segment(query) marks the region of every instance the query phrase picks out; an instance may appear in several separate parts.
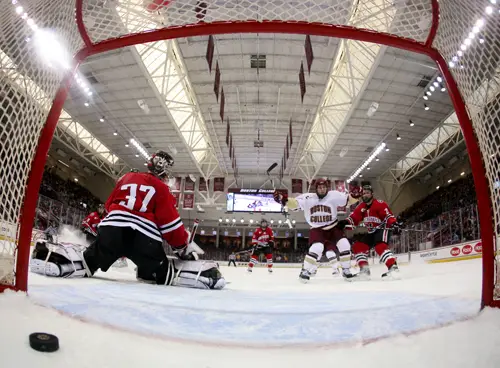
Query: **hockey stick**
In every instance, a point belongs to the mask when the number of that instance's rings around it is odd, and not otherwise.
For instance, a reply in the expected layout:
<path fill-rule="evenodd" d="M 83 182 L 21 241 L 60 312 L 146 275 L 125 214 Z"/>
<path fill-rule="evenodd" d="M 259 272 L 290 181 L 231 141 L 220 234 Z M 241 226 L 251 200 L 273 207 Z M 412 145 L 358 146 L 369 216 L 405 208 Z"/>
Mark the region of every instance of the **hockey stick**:
<path fill-rule="evenodd" d="M 199 223 L 199 219 L 195 219 L 193 225 L 192 230 L 189 237 L 188 242 L 188 247 L 189 247 L 197 253 L 199 254 L 203 254 L 205 253 L 203 249 L 198 246 L 194 241 L 194 239 L 196 232 L 198 228 Z"/>
<path fill-rule="evenodd" d="M 285 223 L 290 227 L 288 228 L 293 228 L 293 227 L 289 218 L 288 208 L 287 207 L 282 205 L 282 213 L 284 214 L 285 218 Z M 275 186 L 274 181 L 271 177 L 270 173 L 278 164 L 275 162 L 268 168 L 266 172 L 272 185 L 274 191 L 275 190 L 276 190 Z"/>

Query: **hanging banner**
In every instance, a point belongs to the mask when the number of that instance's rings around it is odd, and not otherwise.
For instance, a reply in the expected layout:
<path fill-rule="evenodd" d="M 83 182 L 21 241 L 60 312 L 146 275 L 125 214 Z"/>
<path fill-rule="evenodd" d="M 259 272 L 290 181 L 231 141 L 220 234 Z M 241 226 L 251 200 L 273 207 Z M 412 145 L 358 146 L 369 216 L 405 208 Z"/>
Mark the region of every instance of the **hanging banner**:
<path fill-rule="evenodd" d="M 219 65 L 217 60 L 216 65 L 215 75 L 214 84 L 214 92 L 216 96 L 217 102 L 219 101 L 219 92 L 221 75 Z"/>
<path fill-rule="evenodd" d="M 175 204 L 175 208 L 179 208 L 180 197 L 181 193 L 179 192 L 173 192 L 172 194 L 174 197 L 176 202 Z"/>
<path fill-rule="evenodd" d="M 184 187 L 184 191 L 193 192 L 194 192 L 195 188 L 195 182 L 190 179 L 192 178 L 188 177 L 185 177 Z"/>
<path fill-rule="evenodd" d="M 198 190 L 201 192 L 207 192 L 208 190 L 208 185 L 206 179 L 202 177 L 200 177 L 199 182 L 199 186 Z"/>
<path fill-rule="evenodd" d="M 221 123 L 222 122 L 224 121 L 224 115 L 225 101 L 225 97 L 223 88 L 222 86 L 221 93 L 220 110 Z"/>
<path fill-rule="evenodd" d="M 225 178 L 221 177 L 223 178 L 214 178 L 214 192 L 224 192 L 224 188 Z"/>
<path fill-rule="evenodd" d="M 206 58 L 208 65 L 210 73 L 211 73 L 212 68 L 212 64 L 214 52 L 215 45 L 214 44 L 214 40 L 212 35 L 210 35 L 208 39 L 207 49 L 206 54 Z"/>
<path fill-rule="evenodd" d="M 301 97 L 301 102 L 303 103 L 305 92 L 306 94 L 306 85 L 304 71 L 303 62 L 301 62 L 301 64 L 299 74 L 299 82 Z"/>
<path fill-rule="evenodd" d="M 292 193 L 295 194 L 302 194 L 303 192 L 303 183 L 302 179 L 292 179 Z"/>
<path fill-rule="evenodd" d="M 286 154 L 285 156 L 287 161 L 289 157 L 289 138 L 287 135 L 286 144 Z"/>
<path fill-rule="evenodd" d="M 293 144 L 293 140 L 292 127 L 292 119 L 290 118 L 289 126 L 289 130 L 290 144 L 290 149 Z"/>
<path fill-rule="evenodd" d="M 229 157 L 232 158 L 233 158 L 233 153 L 234 155 L 233 148 L 233 144 L 232 135 L 230 135 L 229 142 Z"/>
<path fill-rule="evenodd" d="M 306 61 L 307 61 L 308 71 L 309 75 L 310 75 L 312 63 L 313 63 L 314 56 L 312 46 L 311 39 L 309 35 L 307 35 L 305 41 L 305 46 L 304 44 L 305 49 Z"/>
<path fill-rule="evenodd" d="M 194 193 L 184 193 L 183 196 L 183 209 L 187 210 L 191 210 L 194 209 Z"/>
<path fill-rule="evenodd" d="M 175 177 L 172 186 L 170 187 L 171 191 L 177 191 L 177 192 L 181 191 L 181 187 L 182 179 L 181 177 Z"/>
<path fill-rule="evenodd" d="M 230 125 L 229 120 L 227 120 L 226 137 L 226 144 L 229 148 L 230 131 Z"/>

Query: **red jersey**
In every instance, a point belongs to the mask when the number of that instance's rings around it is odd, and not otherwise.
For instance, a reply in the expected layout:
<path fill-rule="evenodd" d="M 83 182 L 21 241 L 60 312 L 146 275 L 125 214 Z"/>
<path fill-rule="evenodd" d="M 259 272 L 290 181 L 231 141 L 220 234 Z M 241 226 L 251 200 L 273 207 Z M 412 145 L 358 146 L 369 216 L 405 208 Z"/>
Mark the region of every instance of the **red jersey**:
<path fill-rule="evenodd" d="M 138 173 L 130 172 L 120 178 L 105 205 L 108 214 L 98 226 L 106 226 L 129 227 L 141 232 L 151 238 L 158 241 L 166 240 L 174 248 L 180 248 L 188 243 L 188 234 L 185 229 L 175 206 L 176 202 L 167 185 L 155 176 L 149 173 Z"/>
<path fill-rule="evenodd" d="M 274 237 L 272 229 L 270 227 L 266 227 L 263 231 L 263 229 L 259 227 L 255 231 L 252 238 L 252 244 L 267 245 L 270 241 L 274 241 Z"/>
<path fill-rule="evenodd" d="M 102 219 L 101 217 L 97 211 L 90 213 L 82 222 L 82 223 L 81 227 L 86 231 L 95 236 L 97 236 L 97 227 L 99 223 L 100 223 Z"/>
<path fill-rule="evenodd" d="M 385 222 L 387 227 L 389 227 L 396 222 L 396 219 L 390 210 L 386 202 L 381 200 L 373 199 L 371 206 L 363 202 L 357 206 L 347 219 L 353 226 L 357 226 L 361 221 L 367 229 L 369 233 L 376 231 L 378 226 Z"/>

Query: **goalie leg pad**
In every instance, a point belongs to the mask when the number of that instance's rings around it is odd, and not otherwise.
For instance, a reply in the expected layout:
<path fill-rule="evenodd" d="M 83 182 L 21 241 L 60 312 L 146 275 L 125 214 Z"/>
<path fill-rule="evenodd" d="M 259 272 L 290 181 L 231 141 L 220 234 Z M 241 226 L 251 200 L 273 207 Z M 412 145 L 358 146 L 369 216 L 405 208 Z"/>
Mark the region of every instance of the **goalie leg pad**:
<path fill-rule="evenodd" d="M 84 246 L 69 244 L 53 244 L 44 242 L 40 242 L 36 244 L 30 260 L 30 271 L 37 274 L 54 277 L 76 278 L 80 278 L 86 275 L 82 253 Z"/>
<path fill-rule="evenodd" d="M 155 280 L 156 284 L 174 286 L 203 289 L 221 289 L 225 287 L 226 282 L 219 270 L 217 263 L 213 261 L 201 261 L 203 260 L 189 261 L 181 260 L 177 258 L 169 257 L 162 262 L 160 268 L 152 277 L 144 274 L 138 266 L 137 271 L 137 280 L 148 282 Z"/>

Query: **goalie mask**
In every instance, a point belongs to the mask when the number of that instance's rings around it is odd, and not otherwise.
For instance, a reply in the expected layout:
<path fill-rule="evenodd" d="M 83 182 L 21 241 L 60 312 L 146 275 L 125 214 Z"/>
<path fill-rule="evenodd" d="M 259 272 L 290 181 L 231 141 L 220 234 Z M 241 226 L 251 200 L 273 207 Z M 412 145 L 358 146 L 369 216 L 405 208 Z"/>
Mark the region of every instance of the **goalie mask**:
<path fill-rule="evenodd" d="M 370 203 L 373 199 L 373 189 L 371 185 L 364 185 L 362 188 L 362 193 L 363 191 L 362 198 L 362 199 L 364 203 Z"/>
<path fill-rule="evenodd" d="M 323 199 L 328 193 L 328 185 L 327 180 L 323 179 L 318 179 L 316 182 L 316 193 L 319 199 Z"/>
<path fill-rule="evenodd" d="M 159 178 L 163 180 L 169 177 L 172 168 L 174 164 L 173 158 L 166 152 L 161 150 L 153 154 L 149 160 L 147 166 L 149 171 L 153 174 Z"/>

